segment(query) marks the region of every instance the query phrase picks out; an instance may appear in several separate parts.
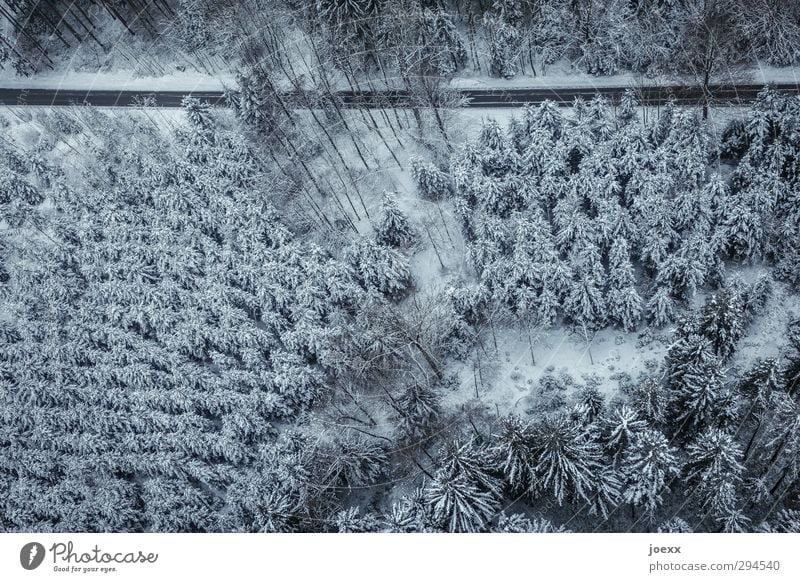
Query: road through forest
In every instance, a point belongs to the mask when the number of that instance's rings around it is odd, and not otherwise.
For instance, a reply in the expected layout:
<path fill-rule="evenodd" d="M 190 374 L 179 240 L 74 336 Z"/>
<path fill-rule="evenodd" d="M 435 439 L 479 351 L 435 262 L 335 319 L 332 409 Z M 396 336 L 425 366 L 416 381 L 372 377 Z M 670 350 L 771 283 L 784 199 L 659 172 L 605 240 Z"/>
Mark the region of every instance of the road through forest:
<path fill-rule="evenodd" d="M 119 107 L 146 104 L 163 107 L 179 107 L 184 96 L 191 96 L 215 105 L 225 105 L 225 94 L 220 91 L 153 91 L 77 90 L 0 88 L 0 104 L 22 106 L 66 106 L 86 104 L 99 107 Z M 454 93 L 464 96 L 461 106 L 487 108 L 518 107 L 528 104 L 537 104 L 549 99 L 563 106 L 570 106 L 576 98 L 590 99 L 599 94 L 617 104 L 628 87 L 615 87 L 488 89 L 453 89 Z M 700 86 L 661 86 L 634 87 L 641 104 L 647 106 L 662 105 L 671 100 L 680 105 L 703 105 L 704 93 Z M 414 100 L 410 92 L 398 90 L 356 92 L 350 91 L 337 92 L 345 107 L 365 106 L 373 108 L 402 107 L 412 106 Z M 760 84 L 746 84 L 734 86 L 716 85 L 709 87 L 710 103 L 734 105 L 751 103 L 765 86 Z M 780 83 L 771 85 L 780 92 L 800 95 L 800 83 Z M 288 92 L 285 97 L 290 102 L 295 98 L 298 102 L 307 103 Z"/>

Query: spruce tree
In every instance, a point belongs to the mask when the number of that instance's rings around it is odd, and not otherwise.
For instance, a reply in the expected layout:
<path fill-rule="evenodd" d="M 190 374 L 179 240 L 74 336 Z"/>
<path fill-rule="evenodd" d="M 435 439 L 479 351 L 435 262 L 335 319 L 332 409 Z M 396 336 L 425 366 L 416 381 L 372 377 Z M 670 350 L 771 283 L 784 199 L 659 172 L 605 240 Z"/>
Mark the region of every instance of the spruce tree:
<path fill-rule="evenodd" d="M 581 425 L 573 422 L 566 416 L 561 415 L 554 418 L 546 418 L 534 426 L 531 441 L 533 491 L 539 493 L 550 492 L 560 506 L 568 498 L 589 501 L 593 492 L 594 478 L 600 467 L 601 450 Z"/>
<path fill-rule="evenodd" d="M 532 455 L 531 451 L 533 434 L 532 428 L 515 416 L 509 416 L 501 419 L 501 432 L 492 449 L 493 456 L 505 479 L 512 491 L 525 491 L 532 483 Z"/>
<path fill-rule="evenodd" d="M 677 432 L 686 431 L 690 433 L 701 429 L 711 421 L 716 412 L 722 387 L 722 377 L 721 362 L 714 350 L 713 343 L 705 337 L 697 334 L 689 334 L 676 340 L 669 350 L 667 357 L 667 370 L 671 392 L 671 415 Z"/>
<path fill-rule="evenodd" d="M 417 236 L 407 217 L 399 208 L 395 195 L 385 191 L 382 202 L 382 209 L 383 213 L 379 223 L 376 228 L 376 240 L 379 244 L 399 248 L 408 247 L 416 240 Z"/>
<path fill-rule="evenodd" d="M 633 269 L 630 259 L 627 240 L 620 237 L 614 241 L 609 254 L 609 274 L 607 282 L 608 289 L 606 299 L 609 317 L 618 325 L 627 331 L 634 330 L 642 312 L 642 301 L 636 289 Z"/>
<path fill-rule="evenodd" d="M 671 288 L 666 286 L 659 286 L 647 302 L 647 314 L 650 324 L 656 327 L 662 327 L 673 320 L 675 312 L 675 302 L 671 294 Z"/>
<path fill-rule="evenodd" d="M 739 461 L 742 456 L 742 450 L 730 434 L 718 429 L 707 429 L 687 446 L 688 457 L 684 468 L 687 494 L 697 494 L 704 511 L 709 512 L 716 517 L 725 517 L 735 510 L 737 502 L 737 489 L 742 481 L 744 468 Z"/>
<path fill-rule="evenodd" d="M 489 46 L 490 58 L 490 72 L 492 76 L 510 79 L 516 76 L 518 71 L 517 60 L 522 42 L 518 29 L 513 25 L 501 19 L 485 17 L 484 24 L 490 31 L 490 42 Z"/>
<path fill-rule="evenodd" d="M 796 319 L 787 324 L 787 332 L 788 346 L 784 354 L 784 358 L 786 362 L 783 374 L 783 381 L 786 392 L 795 396 L 800 388 L 800 319 Z"/>
<path fill-rule="evenodd" d="M 632 89 L 628 88 L 624 92 L 617 111 L 617 118 L 620 126 L 624 126 L 630 123 L 635 119 L 639 103 L 635 93 Z"/>
<path fill-rule="evenodd" d="M 408 385 L 396 400 L 397 410 L 399 419 L 398 430 L 402 439 L 408 441 L 415 442 L 427 436 L 433 428 L 441 416 L 440 398 L 433 388 L 427 384 L 413 382 Z"/>
<path fill-rule="evenodd" d="M 654 378 L 648 378 L 643 381 L 636 383 L 630 390 L 631 406 L 640 416 L 652 424 L 659 425 L 665 422 L 667 415 L 667 409 L 669 402 L 668 394 L 664 385 Z"/>
<path fill-rule="evenodd" d="M 407 259 L 402 254 L 395 250 L 362 237 L 353 241 L 345 250 L 344 259 L 355 271 L 357 279 L 367 289 L 376 290 L 390 297 L 398 297 L 403 295 L 409 288 L 411 284 L 411 275 Z"/>
<path fill-rule="evenodd" d="M 467 52 L 463 41 L 450 15 L 442 9 L 433 10 L 425 8 L 419 13 L 419 46 L 422 52 L 421 59 L 432 68 L 432 72 L 438 75 L 447 76 L 455 73 L 465 65 L 467 58 Z"/>
<path fill-rule="evenodd" d="M 663 501 L 663 496 L 670 491 L 669 482 L 680 473 L 680 465 L 676 450 L 670 446 L 665 436 L 657 430 L 647 429 L 638 436 L 622 460 L 621 470 L 625 478 L 625 486 L 623 490 L 623 500 L 635 506 L 642 506 L 652 520 Z"/>
<path fill-rule="evenodd" d="M 636 410 L 627 405 L 622 405 L 614 410 L 611 414 L 607 416 L 603 419 L 604 431 L 604 442 L 605 446 L 615 459 L 626 453 L 640 433 L 649 427 L 647 421 L 640 417 Z"/>
<path fill-rule="evenodd" d="M 473 441 L 462 442 L 458 439 L 447 442 L 441 449 L 439 455 L 441 472 L 452 477 L 463 477 L 469 482 L 481 488 L 494 494 L 499 494 L 500 488 L 498 480 L 490 474 L 492 469 L 491 461 L 492 455 L 486 447 Z"/>
<path fill-rule="evenodd" d="M 606 316 L 606 305 L 600 289 L 602 283 L 588 277 L 574 281 L 568 294 L 564 306 L 565 313 L 576 325 L 591 329 L 596 329 L 603 326 Z"/>
<path fill-rule="evenodd" d="M 463 475 L 453 476 L 442 470 L 436 474 L 434 479 L 429 483 L 425 491 L 426 501 L 431 507 L 431 520 L 445 530 L 450 532 L 467 533 L 485 531 L 499 508 L 499 500 L 496 494 L 481 489 L 476 485 L 468 481 Z"/>
<path fill-rule="evenodd" d="M 410 160 L 411 166 L 411 173 L 421 197 L 430 200 L 439 200 L 447 197 L 451 190 L 451 184 L 448 176 L 433 164 L 426 162 L 419 158 L 413 158 Z"/>
<path fill-rule="evenodd" d="M 744 307 L 742 294 L 733 289 L 724 289 L 709 298 L 701 310 L 699 331 L 710 340 L 714 348 L 715 353 L 724 361 L 731 357 L 739 340 L 744 335 Z"/>

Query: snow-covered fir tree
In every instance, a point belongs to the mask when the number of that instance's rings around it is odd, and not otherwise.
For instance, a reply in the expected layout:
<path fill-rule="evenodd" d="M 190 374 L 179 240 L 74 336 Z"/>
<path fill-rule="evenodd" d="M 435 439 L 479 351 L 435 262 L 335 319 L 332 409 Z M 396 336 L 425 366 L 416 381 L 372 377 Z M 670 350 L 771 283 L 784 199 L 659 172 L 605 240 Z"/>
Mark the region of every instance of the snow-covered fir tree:
<path fill-rule="evenodd" d="M 574 281 L 564 304 L 565 313 L 576 325 L 590 329 L 595 329 L 602 326 L 606 317 L 606 305 L 601 291 L 602 281 L 597 281 L 589 276 Z"/>
<path fill-rule="evenodd" d="M 439 471 L 428 485 L 425 491 L 426 501 L 431 507 L 431 513 L 433 522 L 446 531 L 467 533 L 485 531 L 500 506 L 498 497 L 495 493 L 481 489 L 462 475 L 455 476 L 445 471 Z"/>
<path fill-rule="evenodd" d="M 707 424 L 715 413 L 722 388 L 723 374 L 719 357 L 715 353 L 713 343 L 705 337 L 697 334 L 691 334 L 678 338 L 670 348 L 667 357 L 669 381 L 671 392 L 671 404 L 672 416 L 676 432 L 686 431 L 690 433 L 700 429 Z"/>
<path fill-rule="evenodd" d="M 646 306 L 648 319 L 651 324 L 656 327 L 661 327 L 672 321 L 676 310 L 675 301 L 671 294 L 671 288 L 662 286 L 657 288 L 648 301 Z"/>
<path fill-rule="evenodd" d="M 505 480 L 513 491 L 524 491 L 531 485 L 532 473 L 532 464 L 531 450 L 533 433 L 531 427 L 515 416 L 509 416 L 501 419 L 501 431 L 492 450 L 496 463 L 502 472 Z"/>
<path fill-rule="evenodd" d="M 397 411 L 399 419 L 398 428 L 402 439 L 414 442 L 427 436 L 434 427 L 441 415 L 440 399 L 436 391 L 426 383 L 413 382 L 409 384 L 396 400 Z"/>
<path fill-rule="evenodd" d="M 423 8 L 419 17 L 419 46 L 422 52 L 421 59 L 430 66 L 437 75 L 451 75 L 461 69 L 466 64 L 467 54 L 464 42 L 450 14 L 440 8 L 436 10 Z"/>
<path fill-rule="evenodd" d="M 670 490 L 669 483 L 681 471 L 676 449 L 672 448 L 663 433 L 653 429 L 647 429 L 638 435 L 622 460 L 621 470 L 625 478 L 625 486 L 623 490 L 623 500 L 635 506 L 641 506 L 651 518 L 663 502 L 664 497 Z"/>
<path fill-rule="evenodd" d="M 345 251 L 344 256 L 348 264 L 352 266 L 360 283 L 367 289 L 373 289 L 392 297 L 400 296 L 407 291 L 411 283 L 411 275 L 406 257 L 394 249 L 384 246 L 366 238 L 361 238 L 354 241 Z"/>
<path fill-rule="evenodd" d="M 430 200 L 438 200 L 447 197 L 450 191 L 450 181 L 447 175 L 434 165 L 419 158 L 411 158 L 411 172 L 419 193 L 421 197 Z"/>
<path fill-rule="evenodd" d="M 683 469 L 686 476 L 687 494 L 696 495 L 704 510 L 716 517 L 729 517 L 736 509 L 738 504 L 737 489 L 741 484 L 744 468 L 739 461 L 742 456 L 742 451 L 731 435 L 719 429 L 709 429 L 700 434 L 686 448 L 688 456 Z"/>
<path fill-rule="evenodd" d="M 472 440 L 463 442 L 459 440 L 454 440 L 446 443 L 441 449 L 439 454 L 440 462 L 440 471 L 447 475 L 461 477 L 487 491 L 498 494 L 500 490 L 499 481 L 491 475 L 491 453 L 486 447 Z"/>
<path fill-rule="evenodd" d="M 665 422 L 667 413 L 667 409 L 669 402 L 669 395 L 664 385 L 654 378 L 648 378 L 640 382 L 636 382 L 630 390 L 631 405 L 636 412 L 643 418 L 652 424 L 659 425 Z"/>
<path fill-rule="evenodd" d="M 631 263 L 627 241 L 623 238 L 617 238 L 612 245 L 609 255 L 609 274 L 607 282 L 608 289 L 607 296 L 607 306 L 609 317 L 621 327 L 627 331 L 634 329 L 642 313 L 642 301 L 636 289 L 633 267 Z"/>
<path fill-rule="evenodd" d="M 622 405 L 605 417 L 603 421 L 605 431 L 604 444 L 615 459 L 626 453 L 640 433 L 648 428 L 648 422 L 642 418 L 636 410 L 627 405 Z"/>
<path fill-rule="evenodd" d="M 531 438 L 532 468 L 532 481 L 533 491 L 539 494 L 546 493 L 551 494 L 560 506 L 567 498 L 588 501 L 594 492 L 593 487 L 594 479 L 600 467 L 601 449 L 581 425 L 562 415 L 551 419 L 547 418 L 534 426 Z"/>
<path fill-rule="evenodd" d="M 383 245 L 402 248 L 409 246 L 416 240 L 417 236 L 407 217 L 400 209 L 394 194 L 389 192 L 385 192 L 382 201 L 382 214 L 380 221 L 376 227 L 376 238 L 377 242 Z"/>
<path fill-rule="evenodd" d="M 484 24 L 489 32 L 490 72 L 492 76 L 510 79 L 516 76 L 518 71 L 517 59 L 519 59 L 522 41 L 519 30 L 512 24 L 504 19 L 486 16 Z"/>
<path fill-rule="evenodd" d="M 701 310 L 699 331 L 712 342 L 715 352 L 723 361 L 729 359 L 735 350 L 737 343 L 744 333 L 744 308 L 742 295 L 733 289 L 724 289 L 718 293 L 711 296 Z"/>

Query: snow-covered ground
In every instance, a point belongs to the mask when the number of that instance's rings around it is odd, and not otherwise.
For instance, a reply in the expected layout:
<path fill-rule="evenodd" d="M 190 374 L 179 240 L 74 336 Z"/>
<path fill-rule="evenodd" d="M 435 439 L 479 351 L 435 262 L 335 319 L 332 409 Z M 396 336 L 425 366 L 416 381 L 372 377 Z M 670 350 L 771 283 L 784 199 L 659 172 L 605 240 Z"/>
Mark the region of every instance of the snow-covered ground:
<path fill-rule="evenodd" d="M 546 376 L 567 378 L 568 387 L 561 396 L 569 399 L 575 389 L 590 382 L 595 383 L 608 402 L 616 396 L 619 386 L 617 375 L 624 372 L 633 380 L 646 373 L 656 374 L 658 365 L 666 352 L 666 345 L 658 340 L 648 339 L 640 341 L 635 334 L 628 334 L 608 328 L 593 334 L 587 342 L 582 335 L 563 328 L 542 331 L 532 330 L 530 342 L 527 330 L 522 328 L 500 327 L 495 332 L 497 347 L 495 351 L 491 332 L 483 340 L 486 352 L 476 353 L 475 361 L 460 366 L 458 370 L 460 381 L 458 388 L 447 395 L 446 406 L 453 409 L 476 400 L 489 411 L 503 416 L 512 414 L 525 417 L 540 400 L 541 379 Z"/>
<path fill-rule="evenodd" d="M 212 76 L 194 71 L 174 71 L 167 75 L 153 76 L 142 76 L 131 70 L 120 69 L 112 72 L 103 71 L 87 72 L 58 71 L 41 73 L 31 77 L 20 77 L 15 75 L 11 69 L 7 68 L 0 73 L 0 86 L 8 88 L 54 89 L 71 90 L 115 90 L 154 91 L 163 90 L 186 91 L 221 91 L 234 85 L 234 77 L 232 73 Z"/>
<path fill-rule="evenodd" d="M 540 379 L 547 376 L 567 379 L 563 397 L 568 400 L 582 386 L 593 383 L 604 397 L 607 404 L 620 397 L 620 377 L 636 381 L 646 376 L 660 377 L 660 368 L 669 346 L 670 328 L 650 333 L 626 333 L 609 327 L 589 336 L 588 343 L 581 333 L 560 327 L 549 330 L 530 330 L 530 341 L 526 328 L 498 326 L 494 331 L 485 331 L 482 344 L 469 361 L 455 365 L 452 371 L 458 375 L 459 383 L 453 390 L 445 394 L 444 406 L 454 411 L 464 406 L 481 407 L 500 416 L 511 414 L 526 417 L 542 402 Z M 749 369 L 756 360 L 777 357 L 785 346 L 786 325 L 800 314 L 800 298 L 781 283 L 776 283 L 773 294 L 761 315 L 757 317 L 740 343 L 735 356 L 729 367 L 731 378 Z M 701 304 L 705 294 L 698 294 L 695 303 Z M 750 269 L 762 274 L 764 269 Z"/>

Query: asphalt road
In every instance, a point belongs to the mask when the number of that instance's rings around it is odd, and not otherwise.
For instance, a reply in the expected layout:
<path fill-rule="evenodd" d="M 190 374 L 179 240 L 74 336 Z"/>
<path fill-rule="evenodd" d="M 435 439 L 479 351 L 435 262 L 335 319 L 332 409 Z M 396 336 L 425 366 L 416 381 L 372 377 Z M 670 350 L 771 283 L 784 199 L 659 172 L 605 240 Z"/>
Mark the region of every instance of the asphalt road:
<path fill-rule="evenodd" d="M 142 91 L 31 89 L 16 89 L 0 88 L 0 104 L 23 106 L 65 106 L 85 104 L 101 107 L 116 107 L 146 104 L 163 107 L 179 107 L 183 98 L 189 95 L 216 105 L 225 105 L 223 92 Z M 460 91 L 465 99 L 464 106 L 489 108 L 510 107 L 519 107 L 526 104 L 537 104 L 549 99 L 560 105 L 569 106 L 577 96 L 589 100 L 599 93 L 615 103 L 619 101 L 627 87 L 602 87 L 598 88 L 508 89 L 465 89 Z M 672 99 L 679 105 L 697 105 L 703 103 L 703 93 L 699 87 L 677 86 L 651 86 L 635 88 L 641 104 L 650 106 L 661 105 Z M 408 107 L 411 102 L 410 95 L 404 91 L 355 92 L 343 91 L 339 93 L 345 106 L 352 107 L 365 104 L 371 107 Z M 764 86 L 748 84 L 733 86 L 711 86 L 712 102 L 723 104 L 745 104 L 753 101 Z M 773 84 L 777 91 L 800 95 L 800 84 L 796 83 Z M 287 101 L 302 104 L 306 101 L 295 94 L 286 94 Z"/>

